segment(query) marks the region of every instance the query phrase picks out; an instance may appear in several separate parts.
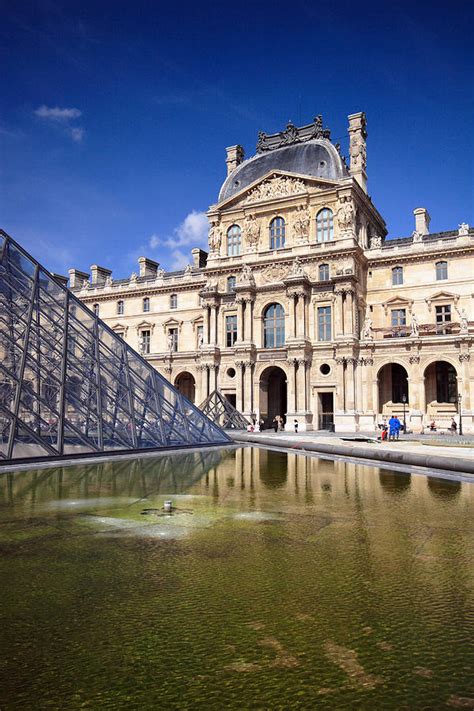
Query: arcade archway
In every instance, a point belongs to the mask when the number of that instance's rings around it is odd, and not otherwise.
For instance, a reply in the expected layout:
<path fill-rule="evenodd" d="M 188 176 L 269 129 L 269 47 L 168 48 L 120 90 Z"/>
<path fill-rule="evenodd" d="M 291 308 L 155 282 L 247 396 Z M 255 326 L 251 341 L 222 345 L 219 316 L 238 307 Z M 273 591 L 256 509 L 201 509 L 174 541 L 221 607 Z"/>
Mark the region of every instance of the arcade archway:
<path fill-rule="evenodd" d="M 397 363 L 388 363 L 381 368 L 378 374 L 378 383 L 379 413 L 386 416 L 397 413 L 400 407 L 403 402 L 408 403 L 408 374 L 405 368 L 401 365 Z M 393 406 L 396 406 L 394 410 Z"/>
<path fill-rule="evenodd" d="M 270 427 L 276 415 L 280 415 L 286 422 L 287 402 L 287 377 L 285 372 L 280 368 L 276 366 L 270 366 L 263 371 L 260 377 L 259 389 L 260 391 L 260 415 L 264 421 L 264 427 Z"/>
<path fill-rule="evenodd" d="M 193 403 L 195 402 L 195 380 L 192 374 L 186 371 L 179 374 L 176 378 L 174 383 L 177 389 L 189 400 Z"/>

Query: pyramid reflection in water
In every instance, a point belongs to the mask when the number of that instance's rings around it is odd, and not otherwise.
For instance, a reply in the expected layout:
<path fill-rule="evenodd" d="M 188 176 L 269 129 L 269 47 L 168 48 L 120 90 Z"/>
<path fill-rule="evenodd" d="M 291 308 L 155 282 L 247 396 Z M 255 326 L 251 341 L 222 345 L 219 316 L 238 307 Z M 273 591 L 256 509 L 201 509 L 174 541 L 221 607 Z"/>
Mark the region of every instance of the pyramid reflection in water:
<path fill-rule="evenodd" d="M 0 461 L 86 453 L 227 443 L 228 436 L 164 379 L 160 374 L 87 308 L 65 287 L 6 234 L 0 230 Z"/>

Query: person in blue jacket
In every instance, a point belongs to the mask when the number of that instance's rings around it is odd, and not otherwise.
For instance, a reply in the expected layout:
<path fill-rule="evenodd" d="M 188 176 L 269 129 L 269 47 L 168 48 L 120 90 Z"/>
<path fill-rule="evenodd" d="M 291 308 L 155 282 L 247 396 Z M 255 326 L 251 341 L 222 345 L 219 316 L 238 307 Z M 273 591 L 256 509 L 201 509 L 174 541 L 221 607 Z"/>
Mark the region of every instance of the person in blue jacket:
<path fill-rule="evenodd" d="M 398 439 L 399 428 L 400 430 L 400 424 L 398 420 L 399 419 L 392 415 L 388 423 L 389 429 L 389 441 L 391 440 L 395 440 L 396 436 Z"/>

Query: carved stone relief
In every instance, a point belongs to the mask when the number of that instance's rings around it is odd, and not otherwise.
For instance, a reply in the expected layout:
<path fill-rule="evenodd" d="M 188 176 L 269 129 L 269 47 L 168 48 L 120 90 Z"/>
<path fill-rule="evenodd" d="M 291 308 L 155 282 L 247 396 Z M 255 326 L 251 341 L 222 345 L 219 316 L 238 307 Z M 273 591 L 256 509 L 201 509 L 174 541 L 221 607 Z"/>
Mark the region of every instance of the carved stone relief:
<path fill-rule="evenodd" d="M 305 184 L 302 180 L 282 176 L 278 176 L 265 181 L 251 190 L 244 202 L 251 203 L 272 198 L 283 197 L 303 193 L 307 190 Z"/>

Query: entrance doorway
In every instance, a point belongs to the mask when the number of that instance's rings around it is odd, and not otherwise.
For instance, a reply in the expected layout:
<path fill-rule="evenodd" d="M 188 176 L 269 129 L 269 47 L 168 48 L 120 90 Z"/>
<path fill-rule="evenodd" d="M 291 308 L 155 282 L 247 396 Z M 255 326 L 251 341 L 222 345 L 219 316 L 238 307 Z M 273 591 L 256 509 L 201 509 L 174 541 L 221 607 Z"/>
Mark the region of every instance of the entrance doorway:
<path fill-rule="evenodd" d="M 236 407 L 236 394 L 234 393 L 224 393 L 226 398 L 235 409 Z"/>
<path fill-rule="evenodd" d="M 263 371 L 260 378 L 260 415 L 264 422 L 264 428 L 271 428 L 274 417 L 280 415 L 286 422 L 287 402 L 287 386 L 286 373 L 280 368 L 276 366 L 270 366 Z"/>
<path fill-rule="evenodd" d="M 408 404 L 408 374 L 405 368 L 401 365 L 397 363 L 389 363 L 382 367 L 378 374 L 379 415 L 390 416 L 394 414 L 398 414 L 400 409 L 399 405 L 403 403 Z"/>
<path fill-rule="evenodd" d="M 194 403 L 195 399 L 195 382 L 194 378 L 191 373 L 187 372 L 183 372 L 178 375 L 175 381 L 175 385 L 179 392 L 183 394 L 187 399 Z"/>
<path fill-rule="evenodd" d="M 328 430 L 333 431 L 334 427 L 334 396 L 332 392 L 319 392 L 318 397 L 319 401 L 318 406 L 318 430 Z"/>

